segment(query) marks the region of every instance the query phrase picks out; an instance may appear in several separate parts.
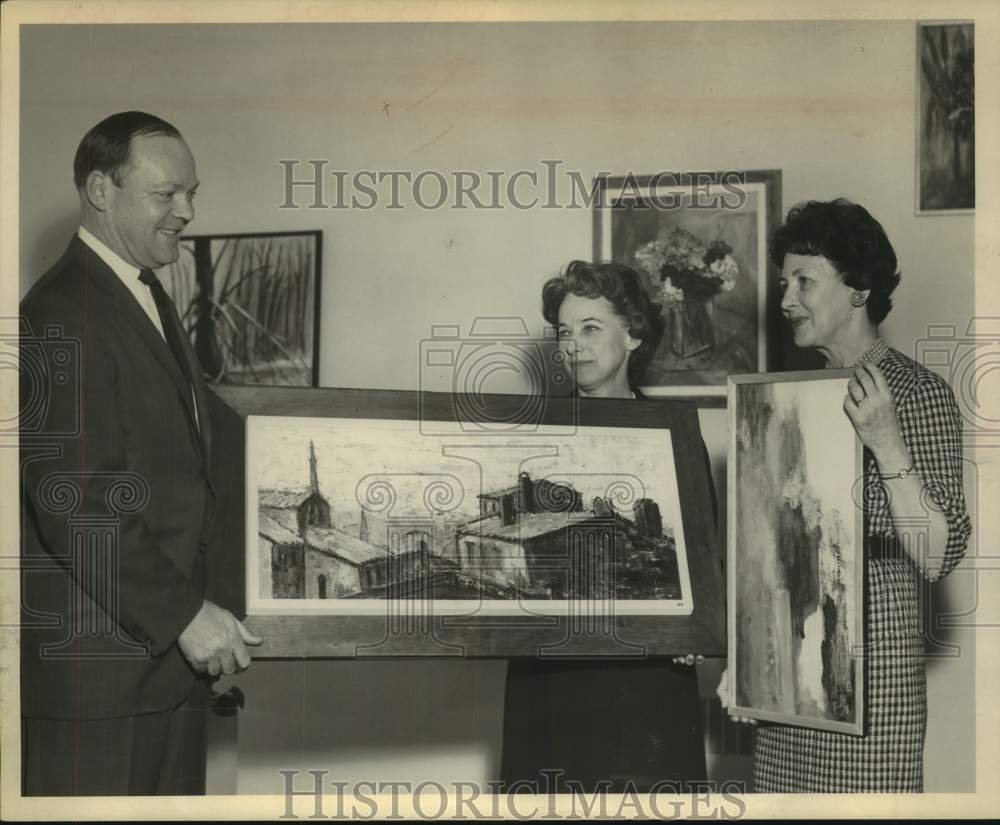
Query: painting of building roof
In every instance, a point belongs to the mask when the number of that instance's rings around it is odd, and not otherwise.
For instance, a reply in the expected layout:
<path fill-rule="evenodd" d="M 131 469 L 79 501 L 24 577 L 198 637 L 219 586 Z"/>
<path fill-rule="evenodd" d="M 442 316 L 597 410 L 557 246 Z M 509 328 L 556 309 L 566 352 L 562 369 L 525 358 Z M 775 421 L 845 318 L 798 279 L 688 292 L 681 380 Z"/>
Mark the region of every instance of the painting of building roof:
<path fill-rule="evenodd" d="M 396 598 L 484 605 L 498 611 L 524 602 L 561 603 L 579 599 L 611 600 L 642 609 L 691 612 L 691 595 L 670 446 L 653 430 L 609 442 L 612 433 L 577 434 L 539 456 L 515 442 L 469 458 L 448 455 L 449 448 L 433 438 L 414 438 L 414 422 L 269 418 L 251 422 L 248 473 L 258 506 L 253 511 L 254 553 L 251 602 L 268 609 L 288 609 L 291 602 L 302 602 L 311 610 L 347 610 Z M 623 452 L 632 457 L 629 474 L 609 469 L 620 464 Z"/>
<path fill-rule="evenodd" d="M 298 507 L 310 494 L 309 489 L 295 490 L 283 490 L 261 489 L 259 493 L 259 507 L 264 508 L 271 508 L 279 510 L 284 510 Z"/>

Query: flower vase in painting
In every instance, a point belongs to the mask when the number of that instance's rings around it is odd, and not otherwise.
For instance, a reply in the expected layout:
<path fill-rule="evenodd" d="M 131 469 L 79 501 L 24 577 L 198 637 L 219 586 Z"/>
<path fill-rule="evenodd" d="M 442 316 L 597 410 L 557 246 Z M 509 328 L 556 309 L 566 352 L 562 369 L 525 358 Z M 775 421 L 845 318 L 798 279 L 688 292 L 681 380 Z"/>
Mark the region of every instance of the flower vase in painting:
<path fill-rule="evenodd" d="M 715 304 L 714 297 L 686 299 L 668 308 L 670 322 L 671 348 L 676 356 L 686 358 L 703 353 L 715 347 L 716 343 L 715 318 Z"/>

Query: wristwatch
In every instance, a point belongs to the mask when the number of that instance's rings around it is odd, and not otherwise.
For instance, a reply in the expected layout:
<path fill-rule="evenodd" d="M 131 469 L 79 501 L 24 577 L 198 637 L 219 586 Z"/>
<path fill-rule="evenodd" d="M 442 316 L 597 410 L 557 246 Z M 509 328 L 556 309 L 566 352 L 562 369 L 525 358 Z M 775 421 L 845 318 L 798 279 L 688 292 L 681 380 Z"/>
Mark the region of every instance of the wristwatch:
<path fill-rule="evenodd" d="M 894 473 L 890 473 L 884 474 L 880 473 L 879 476 L 881 480 L 886 480 L 898 478 L 905 479 L 913 473 L 915 468 L 912 464 L 911 466 Z"/>

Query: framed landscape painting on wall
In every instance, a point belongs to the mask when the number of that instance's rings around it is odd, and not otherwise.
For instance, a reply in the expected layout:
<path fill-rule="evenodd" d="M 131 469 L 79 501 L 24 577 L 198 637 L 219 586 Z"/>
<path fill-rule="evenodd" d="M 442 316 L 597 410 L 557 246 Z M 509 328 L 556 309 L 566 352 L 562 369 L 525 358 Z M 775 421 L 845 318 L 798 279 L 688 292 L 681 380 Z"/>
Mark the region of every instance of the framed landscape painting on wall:
<path fill-rule="evenodd" d="M 728 386 L 729 443 L 728 492 L 729 669 L 734 699 L 730 712 L 739 716 L 862 735 L 864 716 L 863 639 L 864 635 L 862 448 L 842 407 L 851 369 L 731 376 Z"/>
<path fill-rule="evenodd" d="M 770 342 L 765 311 L 776 295 L 767 255 L 767 239 L 781 217 L 781 172 L 775 171 L 664 173 L 649 176 L 599 177 L 595 180 L 594 232 L 594 261 L 611 260 L 630 266 L 642 276 L 651 298 L 661 305 L 666 322 L 665 336 L 644 376 L 649 395 L 725 396 L 727 375 L 767 371 Z"/>
<path fill-rule="evenodd" d="M 183 326 L 189 333 L 204 374 L 209 383 L 258 384 L 294 386 L 318 386 L 321 234 L 320 230 L 253 234 L 191 235 L 181 238 L 179 261 L 159 271 L 159 278 L 174 302 Z"/>

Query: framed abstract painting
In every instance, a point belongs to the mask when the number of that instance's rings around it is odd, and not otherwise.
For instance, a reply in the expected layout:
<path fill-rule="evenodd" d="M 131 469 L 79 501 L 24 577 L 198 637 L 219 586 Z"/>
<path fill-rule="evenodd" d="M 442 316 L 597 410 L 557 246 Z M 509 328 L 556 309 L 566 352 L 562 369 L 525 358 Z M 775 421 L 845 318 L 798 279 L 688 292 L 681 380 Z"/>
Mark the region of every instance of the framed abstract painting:
<path fill-rule="evenodd" d="M 211 383 L 299 386 L 317 386 L 319 373 L 319 330 L 322 233 L 318 230 L 251 234 L 189 235 L 181 238 L 179 261 L 160 270 L 159 278 L 174 302 L 182 323 L 190 336 L 207 381 Z"/>
<path fill-rule="evenodd" d="M 851 370 L 825 370 L 730 377 L 728 385 L 729 444 L 728 497 L 729 673 L 734 692 L 731 714 L 858 735 L 864 731 L 864 590 L 863 491 L 862 447 L 842 407 Z"/>
<path fill-rule="evenodd" d="M 917 75 L 918 95 L 916 209 L 918 215 L 973 213 L 975 205 L 975 35 L 973 22 L 922 22 L 917 23 Z"/>

